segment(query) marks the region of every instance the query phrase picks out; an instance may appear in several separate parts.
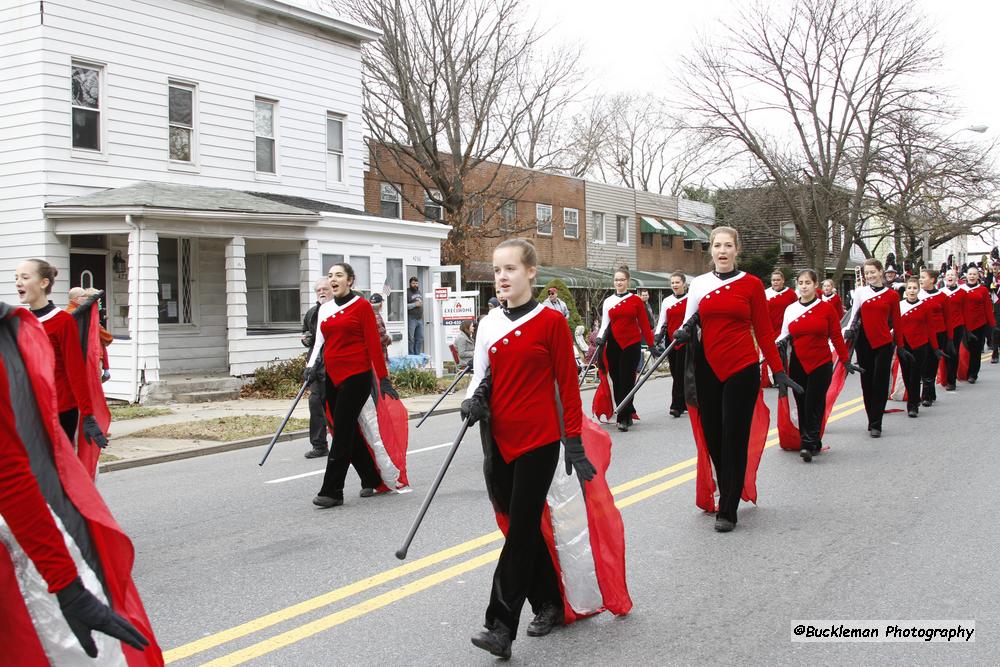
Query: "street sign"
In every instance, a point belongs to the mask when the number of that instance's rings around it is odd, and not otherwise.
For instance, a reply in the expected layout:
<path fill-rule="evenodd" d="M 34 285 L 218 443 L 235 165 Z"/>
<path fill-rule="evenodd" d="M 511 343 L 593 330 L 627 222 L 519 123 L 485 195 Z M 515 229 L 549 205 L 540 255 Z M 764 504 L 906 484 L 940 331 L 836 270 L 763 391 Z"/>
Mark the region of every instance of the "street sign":
<path fill-rule="evenodd" d="M 435 300 L 440 301 L 446 301 L 449 297 L 450 288 L 445 287 L 435 287 L 434 290 L 434 296 Z"/>

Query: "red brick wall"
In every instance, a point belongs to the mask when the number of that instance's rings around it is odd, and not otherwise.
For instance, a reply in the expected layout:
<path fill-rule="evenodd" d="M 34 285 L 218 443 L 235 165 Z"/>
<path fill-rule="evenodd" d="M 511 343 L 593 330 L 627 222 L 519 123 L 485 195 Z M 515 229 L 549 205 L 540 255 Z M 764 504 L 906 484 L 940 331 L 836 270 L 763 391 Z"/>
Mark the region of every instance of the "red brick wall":
<path fill-rule="evenodd" d="M 706 250 L 702 250 L 701 242 L 693 242 L 691 251 L 685 249 L 682 237 L 673 236 L 672 247 L 662 247 L 661 234 L 653 234 L 653 246 L 649 247 L 643 245 L 641 235 L 637 251 L 637 262 L 639 270 L 661 273 L 669 273 L 679 269 L 690 275 L 698 275 L 707 271 L 710 260 L 710 253 Z"/>

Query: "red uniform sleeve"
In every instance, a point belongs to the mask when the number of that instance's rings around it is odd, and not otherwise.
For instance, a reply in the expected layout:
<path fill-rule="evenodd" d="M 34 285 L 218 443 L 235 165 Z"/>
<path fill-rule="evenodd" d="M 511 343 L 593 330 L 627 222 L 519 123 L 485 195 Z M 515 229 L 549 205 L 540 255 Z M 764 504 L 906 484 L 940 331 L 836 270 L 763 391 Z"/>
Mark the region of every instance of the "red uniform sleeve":
<path fill-rule="evenodd" d="M 578 383 L 577 371 L 570 333 L 561 315 L 558 321 L 552 317 L 554 325 L 550 327 L 549 346 L 552 366 L 558 386 L 563 412 L 563 419 L 566 437 L 580 437 L 582 429 L 582 403 Z M 646 329 L 650 328 L 646 322 Z"/>
<path fill-rule="evenodd" d="M 54 593 L 68 586 L 78 575 L 76 567 L 65 544 L 64 538 L 56 524 L 31 470 L 27 454 L 16 430 L 14 416 L 10 406 L 6 372 L 0 362 L 0 514 L 10 528 L 11 532 L 47 583 L 49 592 Z"/>
<path fill-rule="evenodd" d="M 953 330 L 951 326 L 951 311 L 952 305 L 950 302 L 950 298 L 945 295 L 938 299 L 942 305 L 942 314 L 945 325 L 946 340 L 953 341 Z"/>
<path fill-rule="evenodd" d="M 647 314 L 644 303 L 640 300 L 636 300 L 638 304 L 636 308 L 636 319 L 639 326 L 642 337 L 646 343 L 650 347 L 654 345 L 654 335 L 649 323 Z"/>
<path fill-rule="evenodd" d="M 63 322 L 57 329 L 62 357 L 61 361 L 64 368 L 81 417 L 89 416 L 94 414 L 91 398 L 88 388 L 90 386 L 86 379 L 86 366 L 81 345 L 79 330 L 76 323 L 76 319 L 70 315 L 62 318 Z"/>
<path fill-rule="evenodd" d="M 835 307 L 828 310 L 828 336 L 834 347 L 841 362 L 845 364 L 848 362 L 849 354 L 841 330 L 840 323 L 840 319 L 837 315 Z"/>
<path fill-rule="evenodd" d="M 751 319 L 756 339 L 765 360 L 773 373 L 784 372 L 784 368 L 775 344 L 775 334 L 772 329 L 767 301 L 764 291 L 763 284 L 758 283 L 752 287 L 750 301 Z"/>
<path fill-rule="evenodd" d="M 381 338 L 376 320 L 374 311 L 370 305 L 365 304 L 361 308 L 361 317 L 364 330 L 364 338 L 371 362 L 378 379 L 385 378 L 388 374 L 381 342 Z"/>

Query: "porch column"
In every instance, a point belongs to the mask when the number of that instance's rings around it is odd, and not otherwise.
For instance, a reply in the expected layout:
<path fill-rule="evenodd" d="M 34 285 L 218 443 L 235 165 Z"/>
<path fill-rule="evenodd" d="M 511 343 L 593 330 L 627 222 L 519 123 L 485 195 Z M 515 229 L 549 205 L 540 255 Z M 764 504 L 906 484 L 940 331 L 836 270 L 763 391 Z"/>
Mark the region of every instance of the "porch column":
<path fill-rule="evenodd" d="M 235 341 L 245 339 L 247 335 L 246 263 L 245 238 L 237 235 L 227 242 L 225 255 L 227 322 L 228 362 L 231 370 L 234 364 L 233 355 L 237 348 Z"/>
<path fill-rule="evenodd" d="M 128 244 L 129 332 L 135 346 L 134 358 L 136 362 L 134 380 L 137 384 L 136 399 L 141 402 L 145 397 L 145 387 L 159 380 L 159 320 L 158 235 L 156 231 L 138 227 L 130 230 Z"/>
<path fill-rule="evenodd" d="M 313 290 L 313 285 L 321 276 L 324 269 L 321 265 L 321 255 L 317 240 L 312 239 L 302 242 L 300 250 L 300 316 L 304 317 L 306 312 L 311 308 L 315 301 Z"/>

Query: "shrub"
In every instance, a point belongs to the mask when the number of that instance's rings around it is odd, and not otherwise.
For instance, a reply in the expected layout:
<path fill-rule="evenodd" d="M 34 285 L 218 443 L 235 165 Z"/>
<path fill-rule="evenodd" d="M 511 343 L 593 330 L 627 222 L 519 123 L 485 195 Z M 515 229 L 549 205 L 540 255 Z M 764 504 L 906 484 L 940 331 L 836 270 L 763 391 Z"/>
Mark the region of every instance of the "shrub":
<path fill-rule="evenodd" d="M 437 379 L 433 371 L 412 367 L 408 367 L 389 374 L 394 388 L 402 394 L 421 394 L 436 393 L 438 389 Z"/>
<path fill-rule="evenodd" d="M 571 331 L 575 331 L 576 326 L 583 324 L 581 317 L 577 309 L 575 300 L 565 283 L 560 279 L 553 279 L 544 286 L 537 298 L 538 303 L 544 302 L 548 296 L 548 288 L 555 287 L 558 292 L 558 298 L 562 300 L 567 305 L 570 314 L 568 322 Z"/>
<path fill-rule="evenodd" d="M 247 398 L 294 398 L 302 384 L 307 358 L 305 353 L 297 357 L 287 360 L 273 361 L 255 370 L 249 382 L 242 387 L 241 396 Z"/>

